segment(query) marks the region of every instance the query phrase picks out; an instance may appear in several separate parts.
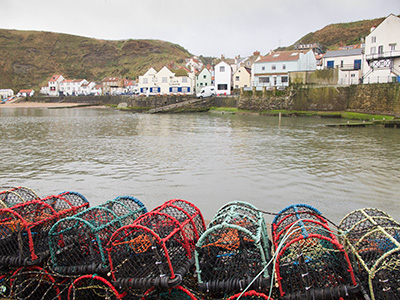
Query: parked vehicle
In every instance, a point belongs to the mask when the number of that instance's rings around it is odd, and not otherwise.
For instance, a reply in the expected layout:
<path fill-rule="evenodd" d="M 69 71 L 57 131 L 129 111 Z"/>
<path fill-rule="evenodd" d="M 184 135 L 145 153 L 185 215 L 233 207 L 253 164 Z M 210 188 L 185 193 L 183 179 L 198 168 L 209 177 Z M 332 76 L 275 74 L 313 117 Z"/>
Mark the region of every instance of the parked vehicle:
<path fill-rule="evenodd" d="M 206 86 L 208 87 L 203 87 L 200 92 L 197 95 L 196 94 L 197 98 L 202 98 L 211 97 L 216 95 L 215 88 L 214 86 Z"/>

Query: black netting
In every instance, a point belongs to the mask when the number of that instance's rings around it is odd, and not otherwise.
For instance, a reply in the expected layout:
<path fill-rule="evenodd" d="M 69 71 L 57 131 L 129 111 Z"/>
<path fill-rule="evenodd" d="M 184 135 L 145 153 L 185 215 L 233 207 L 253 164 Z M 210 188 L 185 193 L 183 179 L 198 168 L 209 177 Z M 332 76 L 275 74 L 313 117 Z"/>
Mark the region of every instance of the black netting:
<path fill-rule="evenodd" d="M 262 215 L 256 208 L 249 204 L 240 202 L 232 202 L 219 210 L 209 225 L 207 230 L 201 237 L 196 246 L 196 265 L 200 290 L 207 293 L 216 293 L 238 291 L 252 283 L 252 287 L 256 289 L 262 289 L 268 287 L 271 279 L 267 264 L 270 258 L 270 246 L 264 219 Z"/>
<path fill-rule="evenodd" d="M 317 210 L 304 204 L 290 206 L 280 212 L 284 215 L 275 217 L 273 225 L 273 241 L 277 254 L 275 268 L 281 297 L 285 299 L 326 299 L 323 297 L 330 297 L 334 299 L 358 293 L 359 289 L 347 254 L 323 218 Z"/>
<path fill-rule="evenodd" d="M 365 289 L 370 292 L 371 299 L 400 299 L 400 224 L 393 219 L 390 215 L 380 210 L 372 208 L 364 208 L 350 213 L 341 221 L 340 227 L 344 234 L 343 241 L 344 246 L 348 251 L 353 253 L 351 257 L 359 278 Z"/>

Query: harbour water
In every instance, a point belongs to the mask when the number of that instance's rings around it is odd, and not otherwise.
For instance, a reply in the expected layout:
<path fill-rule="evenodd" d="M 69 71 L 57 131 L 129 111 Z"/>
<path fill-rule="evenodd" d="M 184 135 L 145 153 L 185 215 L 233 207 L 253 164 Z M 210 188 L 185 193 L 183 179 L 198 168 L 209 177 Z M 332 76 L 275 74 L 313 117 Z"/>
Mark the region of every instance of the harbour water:
<path fill-rule="evenodd" d="M 400 222 L 400 130 L 377 127 L 357 128 L 327 127 L 323 125 L 344 122 L 337 119 L 283 118 L 280 128 L 277 117 L 204 113 L 200 114 L 136 114 L 101 108 L 47 109 L 42 108 L 0 108 L 1 163 L 0 168 L 0 185 L 31 187 L 41 198 L 67 190 L 81 192 L 93 206 L 121 195 L 131 195 L 141 200 L 149 210 L 170 199 L 177 198 L 188 200 L 200 208 L 206 220 L 211 219 L 218 208 L 230 201 L 246 201 L 265 211 L 276 213 L 288 205 L 296 203 L 306 203 L 317 208 L 330 220 L 337 223 L 348 213 L 359 208 L 374 207 L 384 210 Z M 266 215 L 267 222 L 273 221 L 273 215 Z"/>

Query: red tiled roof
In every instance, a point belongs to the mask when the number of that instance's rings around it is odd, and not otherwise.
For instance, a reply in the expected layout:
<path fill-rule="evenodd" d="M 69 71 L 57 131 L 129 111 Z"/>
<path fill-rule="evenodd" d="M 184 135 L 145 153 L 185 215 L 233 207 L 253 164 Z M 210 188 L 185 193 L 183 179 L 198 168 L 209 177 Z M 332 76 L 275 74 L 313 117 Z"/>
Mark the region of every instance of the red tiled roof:
<path fill-rule="evenodd" d="M 62 76 L 60 75 L 54 75 L 50 80 L 50 82 L 53 82 L 57 80 Z"/>
<path fill-rule="evenodd" d="M 32 89 L 24 89 L 22 90 L 21 90 L 17 93 L 29 93 L 33 91 Z"/>
<path fill-rule="evenodd" d="M 299 58 L 301 51 L 295 50 L 297 51 L 279 51 L 273 52 L 270 54 L 261 58 L 261 59 L 256 62 L 256 63 L 261 62 L 269 62 L 288 61 L 297 61 Z"/>

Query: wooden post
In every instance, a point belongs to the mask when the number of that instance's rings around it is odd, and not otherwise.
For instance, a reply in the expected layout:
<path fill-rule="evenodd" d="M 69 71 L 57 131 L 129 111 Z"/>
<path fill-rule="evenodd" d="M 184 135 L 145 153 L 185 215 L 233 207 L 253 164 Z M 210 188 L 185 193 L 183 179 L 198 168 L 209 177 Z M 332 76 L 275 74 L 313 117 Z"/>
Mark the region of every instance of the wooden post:
<path fill-rule="evenodd" d="M 279 128 L 281 128 L 281 122 L 282 114 L 283 113 L 279 112 Z"/>

